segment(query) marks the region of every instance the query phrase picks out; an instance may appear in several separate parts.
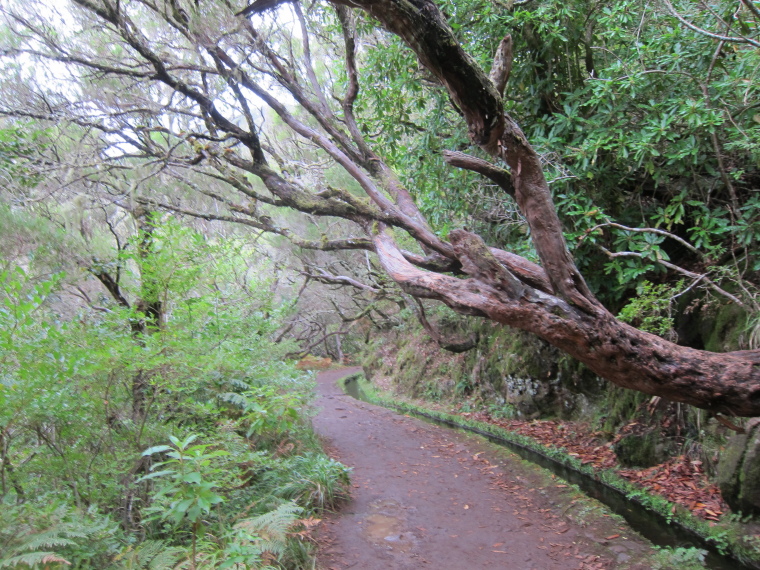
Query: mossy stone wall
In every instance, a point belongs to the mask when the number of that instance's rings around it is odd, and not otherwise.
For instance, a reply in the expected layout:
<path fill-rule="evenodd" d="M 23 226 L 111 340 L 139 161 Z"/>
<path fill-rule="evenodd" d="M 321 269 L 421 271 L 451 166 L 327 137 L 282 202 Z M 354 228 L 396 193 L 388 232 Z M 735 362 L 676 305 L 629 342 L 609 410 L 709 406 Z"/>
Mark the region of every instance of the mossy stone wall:
<path fill-rule="evenodd" d="M 462 354 L 454 354 L 443 351 L 421 331 L 408 328 L 376 334 L 371 340 L 364 353 L 363 364 L 368 380 L 384 378 L 393 384 L 399 392 L 415 397 L 424 397 L 430 399 L 471 399 L 492 408 L 502 407 L 516 417 L 570 417 L 586 411 L 592 401 L 603 394 L 604 383 L 581 364 L 535 336 L 512 328 L 481 321 L 476 326 L 480 341 L 474 349 Z"/>
<path fill-rule="evenodd" d="M 738 511 L 744 514 L 760 514 L 760 418 L 754 418 L 748 422 L 745 429 L 746 433 L 734 435 L 722 453 L 719 465 L 717 482 L 724 499 L 734 511 Z"/>

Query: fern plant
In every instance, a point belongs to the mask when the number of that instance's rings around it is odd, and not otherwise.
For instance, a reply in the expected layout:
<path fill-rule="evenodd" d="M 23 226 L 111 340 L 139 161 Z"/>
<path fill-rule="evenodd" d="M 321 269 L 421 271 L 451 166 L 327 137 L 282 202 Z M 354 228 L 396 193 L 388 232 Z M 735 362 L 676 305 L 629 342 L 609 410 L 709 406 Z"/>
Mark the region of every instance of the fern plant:
<path fill-rule="evenodd" d="M 112 521 L 93 512 L 81 512 L 64 505 L 56 508 L 50 512 L 35 516 L 29 520 L 21 510 L 7 506 L 7 520 L 3 520 L 0 526 L 0 569 L 22 569 L 43 567 L 50 570 L 75 564 L 80 560 L 89 560 L 97 558 L 102 554 L 98 543 L 103 534 L 110 534 L 114 526 Z"/>
<path fill-rule="evenodd" d="M 0 568 L 34 568 L 43 565 L 47 568 L 55 568 L 61 565 L 70 565 L 69 561 L 52 552 L 36 551 L 21 554 L 0 560 Z"/>
<path fill-rule="evenodd" d="M 164 541 L 158 540 L 147 540 L 134 547 L 130 547 L 116 558 L 119 568 L 125 570 L 169 570 L 173 569 L 184 553 L 184 548 L 169 546 Z"/>
<path fill-rule="evenodd" d="M 310 452 L 289 459 L 283 462 L 280 468 L 287 470 L 288 476 L 283 476 L 281 472 L 274 471 L 268 474 L 268 478 L 282 481 L 274 492 L 281 497 L 294 500 L 308 509 L 315 511 L 333 508 L 342 500 L 348 497 L 348 490 L 350 468 L 323 454 Z"/>
<path fill-rule="evenodd" d="M 240 521 L 218 538 L 208 534 L 199 543 L 194 555 L 188 553 L 185 559 L 172 568 L 176 570 L 210 570 L 234 568 L 236 570 L 263 570 L 281 567 L 280 561 L 288 549 L 289 541 L 293 540 L 291 534 L 300 522 L 299 515 L 304 511 L 294 503 L 288 502 L 267 513 Z"/>

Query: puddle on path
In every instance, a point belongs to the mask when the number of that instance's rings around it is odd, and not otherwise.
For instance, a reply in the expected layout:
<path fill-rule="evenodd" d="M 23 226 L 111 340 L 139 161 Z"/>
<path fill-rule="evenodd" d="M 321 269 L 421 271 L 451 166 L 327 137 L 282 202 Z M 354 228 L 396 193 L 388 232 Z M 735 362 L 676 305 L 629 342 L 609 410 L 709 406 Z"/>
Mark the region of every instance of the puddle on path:
<path fill-rule="evenodd" d="M 395 500 L 389 499 L 382 499 L 369 505 L 370 514 L 365 518 L 363 526 L 363 535 L 373 544 L 391 550 L 404 553 L 408 552 L 416 543 L 416 538 L 413 533 L 405 530 L 406 523 L 405 508 Z"/>

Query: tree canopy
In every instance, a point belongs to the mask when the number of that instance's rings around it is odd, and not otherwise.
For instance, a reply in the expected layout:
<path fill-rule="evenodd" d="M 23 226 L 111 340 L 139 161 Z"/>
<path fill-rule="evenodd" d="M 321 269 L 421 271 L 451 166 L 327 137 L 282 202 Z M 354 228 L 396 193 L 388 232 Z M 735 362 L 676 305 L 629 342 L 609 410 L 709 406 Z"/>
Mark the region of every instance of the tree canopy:
<path fill-rule="evenodd" d="M 757 113 L 760 9 L 752 0 L 710 3 L 622 1 L 613 6 L 588 0 L 511 2 L 366 0 L 300 3 L 158 0 L 76 0 L 54 8 L 33 0 L 5 7 L 5 78 L 2 113 L 31 131 L 46 132 L 34 155 L 21 150 L 7 168 L 14 177 L 27 177 L 20 167 L 44 178 L 40 186 L 59 196 L 76 186 L 100 192 L 104 203 L 242 224 L 313 251 L 372 251 L 389 278 L 410 296 L 441 301 L 461 314 L 478 316 L 535 333 L 618 385 L 731 415 L 760 414 L 760 350 L 715 353 L 679 345 L 617 319 L 607 306 L 618 305 L 644 279 L 666 274 L 682 281 L 681 291 L 706 288 L 715 298 L 740 305 L 751 317 L 757 313 L 758 168 L 760 164 L 760 120 Z M 22 183 L 15 192 L 19 202 L 34 200 Z M 338 282 L 347 277 L 322 273 L 321 278 Z"/>

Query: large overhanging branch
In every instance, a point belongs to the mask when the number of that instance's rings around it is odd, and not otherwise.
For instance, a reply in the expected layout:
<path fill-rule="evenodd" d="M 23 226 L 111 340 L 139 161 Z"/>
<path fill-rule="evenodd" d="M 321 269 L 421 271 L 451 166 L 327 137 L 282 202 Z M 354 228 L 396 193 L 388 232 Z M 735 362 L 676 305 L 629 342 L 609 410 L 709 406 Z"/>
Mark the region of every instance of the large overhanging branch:
<path fill-rule="evenodd" d="M 534 333 L 587 364 L 594 371 L 621 386 L 730 414 L 749 415 L 760 413 L 760 351 L 715 354 L 681 347 L 615 320 L 590 293 L 569 254 L 538 157 L 512 119 L 502 113 L 498 90 L 462 50 L 440 14 L 431 1 L 361 0 L 353 2 L 380 20 L 387 28 L 401 37 L 417 54 L 421 62 L 437 76 L 460 108 L 469 126 L 472 140 L 493 156 L 503 158 L 510 168 L 516 199 L 531 228 L 532 237 L 542 263 L 542 272 L 551 284 L 550 294 L 515 277 L 475 235 L 452 232 L 451 239 L 463 271 L 472 277 L 459 279 L 414 268 L 403 256 L 382 226 L 375 230 L 375 248 L 386 271 L 408 294 L 442 301 L 460 313 L 487 317 Z"/>
<path fill-rule="evenodd" d="M 462 249 L 461 254 L 470 258 L 472 278 L 460 279 L 424 271 L 407 262 L 392 240 L 382 231 L 375 235 L 375 245 L 383 267 L 406 292 L 412 295 L 441 301 L 460 313 L 483 317 L 533 333 L 586 364 L 591 370 L 620 386 L 730 415 L 750 416 L 760 414 L 760 351 L 740 351 L 729 353 L 711 353 L 679 346 L 654 335 L 636 329 L 609 316 L 591 316 L 561 299 L 526 286 L 516 287 L 483 253 L 471 255 L 469 247 Z M 459 242 L 477 240 L 477 236 L 462 231 Z"/>
<path fill-rule="evenodd" d="M 415 52 L 421 63 L 439 79 L 461 111 L 468 126 L 471 140 L 492 156 L 503 159 L 511 169 L 516 200 L 531 229 L 532 238 L 543 268 L 552 286 L 553 292 L 590 314 L 603 314 L 607 311 L 593 296 L 570 255 L 543 171 L 539 156 L 528 142 L 516 122 L 504 113 L 502 100 L 498 88 L 462 48 L 441 12 L 431 0 L 352 0 L 351 4 L 369 12 L 390 31 L 397 35 Z"/>

